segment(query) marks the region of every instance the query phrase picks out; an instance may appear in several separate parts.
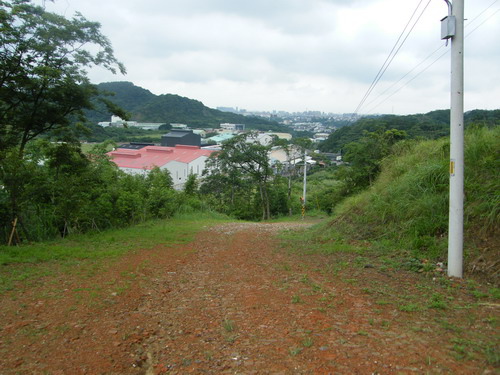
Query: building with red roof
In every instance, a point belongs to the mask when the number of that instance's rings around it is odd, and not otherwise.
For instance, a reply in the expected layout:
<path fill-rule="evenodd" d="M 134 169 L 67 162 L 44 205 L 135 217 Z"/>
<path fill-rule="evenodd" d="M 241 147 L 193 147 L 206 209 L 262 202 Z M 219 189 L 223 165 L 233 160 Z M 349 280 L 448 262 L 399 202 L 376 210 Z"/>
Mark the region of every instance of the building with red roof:
<path fill-rule="evenodd" d="M 190 174 L 194 174 L 199 178 L 205 168 L 205 163 L 208 158 L 214 151 L 202 149 L 198 146 L 178 145 L 174 147 L 152 146 L 148 146 L 138 149 L 131 149 L 119 148 L 108 153 L 112 161 L 123 171 L 130 174 L 146 174 L 156 166 L 163 170 L 168 169 L 174 183 L 174 188 L 181 189 Z"/>

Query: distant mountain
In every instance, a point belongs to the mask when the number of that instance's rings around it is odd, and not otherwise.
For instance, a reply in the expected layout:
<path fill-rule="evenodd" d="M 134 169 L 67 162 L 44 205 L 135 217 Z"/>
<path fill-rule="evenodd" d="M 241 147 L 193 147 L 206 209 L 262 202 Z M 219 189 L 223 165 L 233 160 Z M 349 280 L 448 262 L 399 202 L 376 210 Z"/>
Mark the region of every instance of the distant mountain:
<path fill-rule="evenodd" d="M 250 129 L 284 131 L 284 126 L 272 121 L 263 118 L 252 116 L 244 116 L 232 113 L 224 112 L 204 106 L 203 102 L 172 94 L 156 95 L 147 90 L 137 86 L 130 82 L 110 82 L 97 85 L 100 90 L 111 95 L 105 97 L 129 113 L 131 121 L 146 122 L 183 123 L 192 127 L 205 128 L 219 127 L 220 123 L 239 123 L 244 124 Z M 96 111 L 88 111 L 87 118 L 92 122 L 109 121 L 111 115 L 103 105 L 96 104 Z"/>

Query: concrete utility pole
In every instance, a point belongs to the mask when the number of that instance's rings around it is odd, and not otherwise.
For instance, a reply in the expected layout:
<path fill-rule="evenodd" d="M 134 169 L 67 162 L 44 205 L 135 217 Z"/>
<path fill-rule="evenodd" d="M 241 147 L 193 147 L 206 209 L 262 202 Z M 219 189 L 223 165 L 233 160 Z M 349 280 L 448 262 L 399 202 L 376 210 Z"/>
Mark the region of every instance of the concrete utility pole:
<path fill-rule="evenodd" d="M 307 165 L 306 161 L 307 153 L 306 149 L 304 149 L 304 165 L 303 184 L 303 205 L 305 208 L 306 202 L 306 195 L 307 177 Z"/>
<path fill-rule="evenodd" d="M 451 13 L 455 23 L 454 35 L 451 36 L 451 101 L 450 124 L 450 175 L 449 208 L 448 261 L 448 276 L 459 277 L 463 277 L 463 211 L 464 189 L 464 96 L 464 0 L 454 0 L 451 7 Z"/>

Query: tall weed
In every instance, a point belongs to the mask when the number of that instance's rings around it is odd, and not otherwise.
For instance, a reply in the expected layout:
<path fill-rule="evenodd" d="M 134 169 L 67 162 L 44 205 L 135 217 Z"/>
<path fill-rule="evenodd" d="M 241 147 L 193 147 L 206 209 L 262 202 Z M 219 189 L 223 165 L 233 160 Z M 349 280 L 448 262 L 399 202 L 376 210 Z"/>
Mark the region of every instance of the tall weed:
<path fill-rule="evenodd" d="M 360 239 L 372 240 L 389 239 L 399 248 L 404 247 L 420 258 L 442 259 L 446 252 L 448 221 L 449 174 L 448 170 L 449 156 L 449 139 L 441 139 L 430 141 L 406 141 L 396 146 L 395 153 L 383 160 L 381 173 L 375 184 L 358 195 L 348 198 L 335 208 L 335 218 L 333 222 L 337 230 L 348 236 Z M 494 232 L 499 223 L 500 199 L 498 194 L 500 180 L 498 174 L 500 159 L 500 129 L 497 127 L 492 129 L 474 128 L 466 132 L 465 147 L 465 228 L 469 238 L 473 237 L 472 232 L 479 228 L 483 233 Z"/>

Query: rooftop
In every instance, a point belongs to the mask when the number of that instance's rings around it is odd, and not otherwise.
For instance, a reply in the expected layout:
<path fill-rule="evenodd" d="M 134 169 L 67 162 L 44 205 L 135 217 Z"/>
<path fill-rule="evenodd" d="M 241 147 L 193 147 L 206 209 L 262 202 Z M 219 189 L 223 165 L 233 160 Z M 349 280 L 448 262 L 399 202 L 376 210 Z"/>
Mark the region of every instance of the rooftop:
<path fill-rule="evenodd" d="M 117 150 L 109 152 L 108 154 L 113 162 L 119 167 L 124 168 L 131 168 L 151 170 L 156 166 L 161 167 L 170 162 L 176 161 L 182 163 L 189 163 L 203 156 L 209 157 L 213 151 L 202 149 L 196 146 L 178 145 L 174 147 L 152 146 L 147 146 L 137 150 L 125 149 L 118 148 Z"/>

